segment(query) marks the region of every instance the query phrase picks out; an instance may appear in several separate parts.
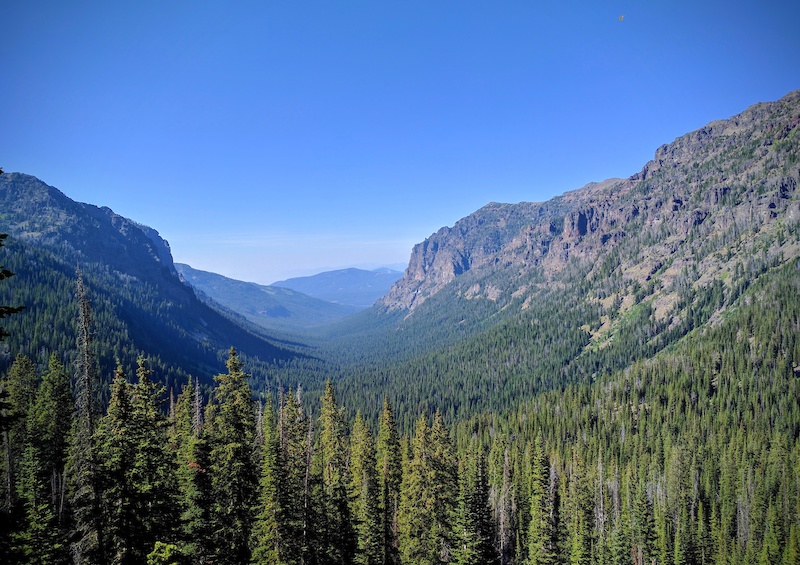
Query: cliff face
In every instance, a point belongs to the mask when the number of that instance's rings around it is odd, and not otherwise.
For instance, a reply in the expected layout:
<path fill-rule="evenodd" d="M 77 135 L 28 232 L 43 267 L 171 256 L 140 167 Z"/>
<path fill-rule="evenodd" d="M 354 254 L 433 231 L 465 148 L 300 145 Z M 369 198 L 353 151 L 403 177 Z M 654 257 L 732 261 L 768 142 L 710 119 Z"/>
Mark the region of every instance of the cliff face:
<path fill-rule="evenodd" d="M 780 253 L 787 259 L 798 254 L 797 242 L 784 236 L 800 222 L 800 196 L 797 189 L 800 178 L 800 93 L 794 91 L 777 102 L 757 104 L 727 120 L 716 121 L 657 149 L 653 159 L 632 177 L 593 183 L 543 203 L 489 204 L 449 228 L 444 228 L 414 247 L 406 274 L 379 303 L 385 310 L 413 310 L 469 272 L 472 280 L 484 282 L 470 285 L 468 292 L 459 291 L 463 299 L 483 298 L 496 301 L 504 295 L 533 296 L 535 289 L 524 282 L 533 278 L 552 285 L 570 265 L 582 265 L 589 278 L 614 271 L 625 280 L 645 285 L 658 273 L 658 285 L 650 284 L 656 304 L 669 302 L 675 283 L 685 269 L 697 270 L 705 281 L 732 273 L 736 262 L 748 261 L 759 249 L 770 256 Z"/>
<path fill-rule="evenodd" d="M 0 227 L 20 239 L 48 247 L 66 246 L 87 262 L 103 262 L 118 271 L 139 278 L 147 278 L 155 276 L 178 280 L 168 243 L 160 237 L 157 231 L 116 214 L 111 209 L 73 201 L 55 188 L 30 175 L 18 173 L 0 174 L 0 204 L 3 210 Z"/>

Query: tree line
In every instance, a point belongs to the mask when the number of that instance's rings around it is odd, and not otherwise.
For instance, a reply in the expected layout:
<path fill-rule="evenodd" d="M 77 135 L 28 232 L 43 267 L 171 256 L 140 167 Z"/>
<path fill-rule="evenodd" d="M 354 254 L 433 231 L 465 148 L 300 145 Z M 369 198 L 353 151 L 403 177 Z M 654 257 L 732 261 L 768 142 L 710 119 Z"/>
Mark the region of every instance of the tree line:
<path fill-rule="evenodd" d="M 3 377 L 0 398 L 0 431 L 2 438 L 0 525 L 0 554 L 6 563 L 67 563 L 490 564 L 800 564 L 800 399 L 800 267 L 797 261 L 774 270 L 751 287 L 727 318 L 662 354 L 595 381 L 569 384 L 495 411 L 477 411 L 468 418 L 453 419 L 435 409 L 419 414 L 408 432 L 399 429 L 394 401 L 385 396 L 377 419 L 347 412 L 330 380 L 316 406 L 310 406 L 300 389 L 275 389 L 270 397 L 255 401 L 250 379 L 236 350 L 228 351 L 227 372 L 217 375 L 210 393 L 188 378 L 177 391 L 166 389 L 141 356 L 134 377 L 118 367 L 107 392 L 102 395 L 94 347 L 92 311 L 78 275 L 76 364 L 68 369 L 55 354 L 43 368 L 20 354 Z M 451 371 L 439 374 L 456 388 L 459 377 Z"/>
<path fill-rule="evenodd" d="M 637 448 L 627 460 L 600 436 L 552 445 L 557 426 L 533 425 L 534 437 L 487 417 L 448 430 L 440 414 L 419 416 L 412 436 L 398 436 L 391 404 L 385 399 L 375 435 L 359 413 L 350 419 L 337 401 L 334 386 L 328 382 L 316 419 L 306 412 L 300 391 L 288 390 L 272 402 L 254 403 L 246 372 L 232 348 L 225 373 L 218 375 L 212 397 L 206 402 L 191 380 L 172 401 L 141 358 L 134 383 L 119 368 L 112 381 L 109 405 L 101 416 L 96 412 L 91 381 L 78 379 L 73 396 L 68 373 L 54 355 L 40 379 L 32 361 L 20 355 L 5 378 L 3 526 L 2 551 L 7 563 L 61 563 L 492 564 L 797 563 L 800 556 L 798 535 L 800 448 L 784 434 L 775 433 L 761 446 L 744 429 L 735 430 L 727 446 L 695 439 L 684 445 L 665 436 L 657 453 Z M 644 442 L 649 431 L 630 429 L 628 443 Z M 713 466 L 709 457 L 719 448 L 723 458 Z"/>

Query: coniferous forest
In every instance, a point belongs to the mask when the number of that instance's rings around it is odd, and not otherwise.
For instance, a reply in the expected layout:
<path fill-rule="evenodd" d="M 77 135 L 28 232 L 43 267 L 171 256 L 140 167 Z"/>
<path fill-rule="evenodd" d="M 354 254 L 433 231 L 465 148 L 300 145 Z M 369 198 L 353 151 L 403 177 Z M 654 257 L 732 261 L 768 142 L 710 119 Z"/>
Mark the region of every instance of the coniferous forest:
<path fill-rule="evenodd" d="M 44 369 L 20 354 L 5 375 L 2 401 L 3 469 L 2 555 L 7 563 L 148 563 L 581 564 L 800 563 L 800 340 L 800 263 L 795 261 L 776 269 L 746 292 L 737 309 L 712 329 L 599 382 L 570 385 L 500 411 L 448 424 L 439 412 L 419 414 L 407 434 L 398 429 L 391 402 L 385 399 L 378 420 L 368 420 L 339 403 L 334 385 L 328 382 L 313 416 L 299 389 L 277 389 L 264 401 L 256 401 L 236 350 L 230 349 L 226 372 L 217 376 L 208 395 L 190 378 L 177 390 L 165 390 L 142 357 L 133 376 L 119 366 L 110 382 L 108 403 L 101 407 L 93 340 L 92 309 L 78 274 L 75 367 L 65 367 L 54 353 Z"/>

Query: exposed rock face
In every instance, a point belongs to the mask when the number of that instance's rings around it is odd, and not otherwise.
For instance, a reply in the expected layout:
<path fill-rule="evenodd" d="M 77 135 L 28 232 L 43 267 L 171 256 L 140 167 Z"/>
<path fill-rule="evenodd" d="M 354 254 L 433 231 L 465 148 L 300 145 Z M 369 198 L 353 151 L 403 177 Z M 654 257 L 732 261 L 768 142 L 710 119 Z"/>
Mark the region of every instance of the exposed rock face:
<path fill-rule="evenodd" d="M 591 265 L 608 256 L 609 250 L 624 244 L 626 252 L 617 265 L 631 279 L 644 284 L 658 272 L 664 293 L 689 264 L 706 271 L 719 273 L 732 267 L 719 258 L 731 245 L 752 246 L 759 236 L 800 222 L 800 197 L 797 189 L 800 173 L 800 91 L 796 91 L 775 102 L 757 104 L 731 119 L 716 121 L 657 149 L 654 158 L 632 177 L 593 183 L 544 203 L 489 204 L 449 228 L 443 228 L 413 248 L 408 270 L 380 303 L 386 310 L 414 309 L 468 272 L 475 278 L 487 277 L 498 282 L 465 288 L 460 295 L 471 300 L 482 296 L 493 301 L 504 294 L 518 296 L 523 292 L 521 279 L 536 274 L 551 282 L 572 263 Z M 797 253 L 797 246 L 785 245 L 782 253 Z"/>
<path fill-rule="evenodd" d="M 174 267 L 169 245 L 154 229 L 137 223 L 115 213 L 109 207 L 100 207 L 71 200 L 57 189 L 32 176 L 19 173 L 0 174 L 0 205 L 4 213 L 2 221 L 5 230 L 24 240 L 34 241 L 40 245 L 58 247 L 66 245 L 88 262 L 103 262 L 113 269 L 134 277 L 144 279 L 155 277 L 178 282 L 178 275 Z M 183 292 L 173 292 L 173 299 L 187 300 Z"/>
<path fill-rule="evenodd" d="M 553 203 L 549 206 L 531 203 L 522 203 L 514 205 L 490 203 L 471 215 L 459 221 L 452 228 L 444 227 L 423 242 L 414 246 L 405 275 L 379 303 L 392 310 L 403 308 L 412 309 L 455 279 L 468 271 L 492 266 L 500 261 L 503 253 L 509 246 L 513 246 L 525 228 L 531 227 L 531 218 L 539 218 L 548 227 L 544 230 L 551 234 L 551 220 L 555 222 L 558 203 Z M 550 236 L 543 235 L 545 246 Z"/>

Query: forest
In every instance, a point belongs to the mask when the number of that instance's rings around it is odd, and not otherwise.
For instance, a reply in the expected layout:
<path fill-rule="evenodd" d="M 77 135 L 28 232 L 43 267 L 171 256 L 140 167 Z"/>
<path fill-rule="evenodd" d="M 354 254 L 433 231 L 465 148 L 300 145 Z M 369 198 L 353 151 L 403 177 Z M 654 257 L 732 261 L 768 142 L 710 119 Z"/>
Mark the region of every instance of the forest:
<path fill-rule="evenodd" d="M 64 352 L 52 352 L 46 368 L 19 354 L 3 378 L 0 419 L 3 452 L 0 551 L 6 563 L 473 564 L 798 564 L 800 557 L 800 261 L 772 267 L 740 295 L 718 323 L 696 330 L 656 355 L 589 379 L 566 381 L 530 395 L 502 394 L 494 410 L 470 405 L 457 413 L 437 409 L 435 399 L 422 409 L 387 384 L 377 417 L 365 416 L 370 401 L 344 406 L 337 397 L 337 383 L 329 379 L 319 400 L 310 403 L 299 386 L 256 394 L 235 348 L 228 352 L 227 372 L 216 376 L 211 389 L 185 375 L 180 383 L 154 375 L 147 358 L 140 355 L 134 376 L 120 365 L 106 387 L 98 369 L 93 310 L 79 273 L 77 277 L 74 364 L 63 365 Z M 457 367 L 438 368 L 438 387 L 461 386 Z M 405 382 L 410 398 L 427 393 Z M 524 379 L 507 384 L 524 388 Z"/>

